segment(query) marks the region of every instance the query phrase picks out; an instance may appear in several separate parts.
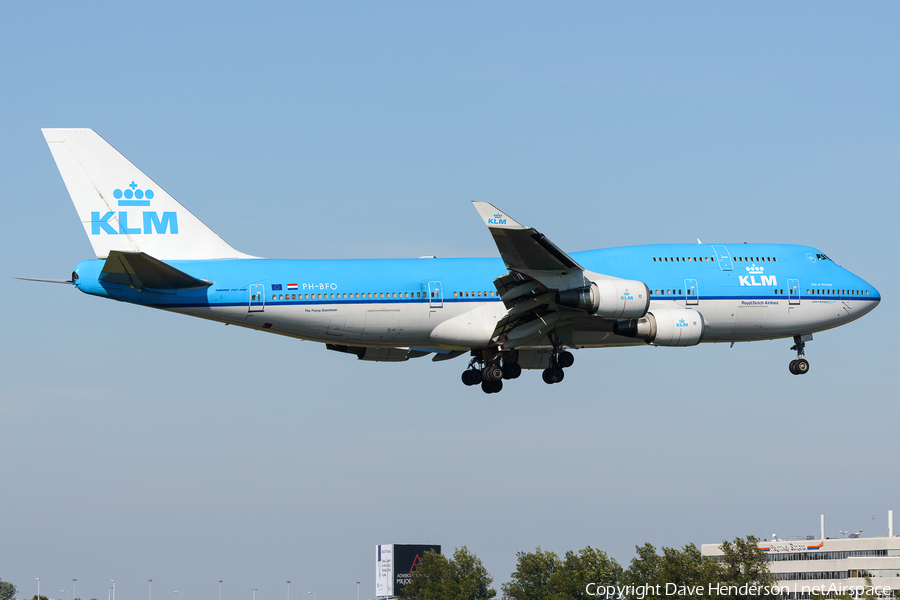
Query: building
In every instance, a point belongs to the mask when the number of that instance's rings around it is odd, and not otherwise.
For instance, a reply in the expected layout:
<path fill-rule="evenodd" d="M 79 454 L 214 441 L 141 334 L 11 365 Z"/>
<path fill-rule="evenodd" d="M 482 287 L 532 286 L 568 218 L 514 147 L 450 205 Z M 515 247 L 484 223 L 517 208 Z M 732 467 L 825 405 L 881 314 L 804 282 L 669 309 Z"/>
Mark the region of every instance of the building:
<path fill-rule="evenodd" d="M 759 547 L 767 554 L 770 570 L 778 579 L 779 586 L 787 591 L 786 597 L 794 599 L 808 599 L 816 591 L 830 597 L 845 593 L 853 595 L 867 585 L 865 578 L 869 577 L 877 595 L 900 597 L 900 536 L 894 536 L 892 511 L 888 512 L 888 537 L 860 537 L 860 533 L 853 533 L 841 538 L 826 538 L 824 534 L 824 514 L 821 518 L 821 529 L 819 539 L 809 535 L 802 539 L 789 539 L 776 537 L 759 543 Z M 702 544 L 701 553 L 714 558 L 723 554 L 719 544 Z"/>

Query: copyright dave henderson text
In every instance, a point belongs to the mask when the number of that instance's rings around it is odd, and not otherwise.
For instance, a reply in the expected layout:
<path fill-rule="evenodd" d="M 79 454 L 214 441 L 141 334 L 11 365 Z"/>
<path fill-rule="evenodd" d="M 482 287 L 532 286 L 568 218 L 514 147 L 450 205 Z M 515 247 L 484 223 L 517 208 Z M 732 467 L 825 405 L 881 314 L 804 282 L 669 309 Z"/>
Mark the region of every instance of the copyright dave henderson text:
<path fill-rule="evenodd" d="M 652 596 L 688 597 L 695 596 L 732 596 L 787 595 L 790 590 L 787 586 L 766 586 L 747 584 L 742 585 L 714 584 L 692 586 L 672 583 L 618 586 L 589 583 L 585 589 L 585 595 L 594 597 L 603 598 L 607 600 L 631 598 L 639 600 Z M 816 586 L 803 586 L 802 591 L 808 594 L 813 592 L 839 594 L 848 594 L 853 597 L 860 597 L 865 594 L 871 594 L 880 597 L 889 597 L 892 589 L 888 586 L 840 586 L 832 584 Z"/>

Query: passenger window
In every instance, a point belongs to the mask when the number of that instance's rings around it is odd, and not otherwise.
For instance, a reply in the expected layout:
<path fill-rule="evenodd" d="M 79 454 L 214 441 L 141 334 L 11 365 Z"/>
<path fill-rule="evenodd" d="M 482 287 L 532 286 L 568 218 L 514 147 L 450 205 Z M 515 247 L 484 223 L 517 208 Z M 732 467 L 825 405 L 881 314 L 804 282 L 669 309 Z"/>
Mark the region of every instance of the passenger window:
<path fill-rule="evenodd" d="M 274 293 L 272 296 L 272 300 L 276 300 L 276 296 Z"/>

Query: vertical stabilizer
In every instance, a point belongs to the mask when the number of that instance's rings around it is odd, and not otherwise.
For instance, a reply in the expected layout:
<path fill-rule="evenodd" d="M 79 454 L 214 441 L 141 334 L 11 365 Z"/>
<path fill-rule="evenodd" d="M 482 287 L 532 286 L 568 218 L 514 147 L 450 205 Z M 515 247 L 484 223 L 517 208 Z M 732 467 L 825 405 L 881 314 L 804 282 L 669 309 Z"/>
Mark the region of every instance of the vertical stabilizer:
<path fill-rule="evenodd" d="M 161 260 L 244 258 L 250 257 L 235 250 L 91 129 L 42 129 L 43 133 L 97 257 L 106 259 L 111 251 L 142 252 Z"/>

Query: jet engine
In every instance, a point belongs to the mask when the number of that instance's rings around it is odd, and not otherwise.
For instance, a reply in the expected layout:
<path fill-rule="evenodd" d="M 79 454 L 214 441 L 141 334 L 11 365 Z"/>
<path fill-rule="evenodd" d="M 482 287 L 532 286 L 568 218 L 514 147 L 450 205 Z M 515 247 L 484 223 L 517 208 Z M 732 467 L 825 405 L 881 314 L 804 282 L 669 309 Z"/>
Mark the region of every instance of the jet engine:
<path fill-rule="evenodd" d="M 701 313 L 697 310 L 680 309 L 654 309 L 641 318 L 619 321 L 614 324 L 613 331 L 617 335 L 645 340 L 649 344 L 661 346 L 692 346 L 700 343 L 705 332 L 705 323 Z"/>
<path fill-rule="evenodd" d="M 647 312 L 650 301 L 650 291 L 643 282 L 632 280 L 610 279 L 602 279 L 596 281 L 592 281 L 590 286 L 582 288 L 566 290 L 558 292 L 555 299 L 558 305 L 584 311 L 605 318 L 636 318 L 643 317 Z"/>

